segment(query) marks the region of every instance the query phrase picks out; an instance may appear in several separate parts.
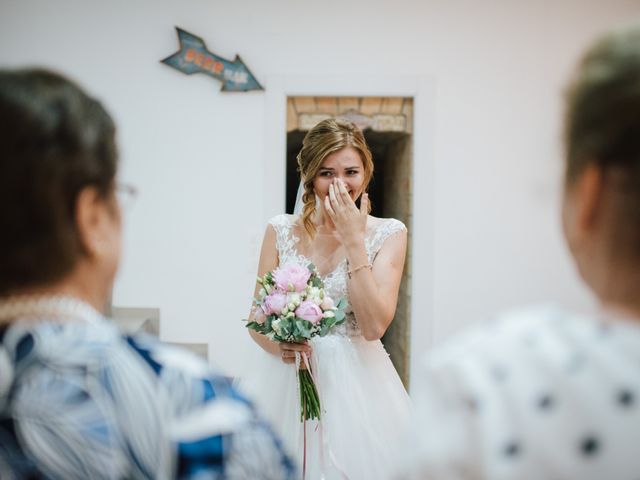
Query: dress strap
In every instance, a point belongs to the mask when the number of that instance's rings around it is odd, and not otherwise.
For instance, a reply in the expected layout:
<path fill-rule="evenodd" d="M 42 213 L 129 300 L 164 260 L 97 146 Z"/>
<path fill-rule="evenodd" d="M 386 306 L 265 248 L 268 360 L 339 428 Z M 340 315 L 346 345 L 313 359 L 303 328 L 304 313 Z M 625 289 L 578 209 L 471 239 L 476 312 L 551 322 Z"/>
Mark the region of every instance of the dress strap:
<path fill-rule="evenodd" d="M 291 233 L 295 217 L 291 215 L 281 214 L 270 219 L 268 223 L 273 227 L 276 233 L 276 245 L 281 263 L 285 263 L 285 261 L 295 255 L 295 245 L 299 239 Z"/>
<path fill-rule="evenodd" d="M 374 260 L 387 238 L 399 232 L 407 231 L 406 225 L 397 219 L 389 218 L 391 219 L 386 219 L 377 227 L 372 235 L 366 240 L 366 248 L 369 258 L 371 264 Z"/>

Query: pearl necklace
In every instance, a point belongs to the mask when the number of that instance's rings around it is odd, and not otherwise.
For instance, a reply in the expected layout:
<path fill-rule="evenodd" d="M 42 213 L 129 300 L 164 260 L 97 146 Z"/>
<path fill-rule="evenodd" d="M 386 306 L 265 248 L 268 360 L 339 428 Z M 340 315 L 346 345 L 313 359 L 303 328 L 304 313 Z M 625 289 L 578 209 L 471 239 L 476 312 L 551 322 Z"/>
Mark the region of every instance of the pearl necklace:
<path fill-rule="evenodd" d="M 0 299 L 0 324 L 5 324 L 20 320 L 39 320 L 64 322 L 69 321 L 81 321 L 94 324 L 102 322 L 105 318 L 90 305 L 72 296 L 52 295 L 44 295 L 40 296 L 17 296 Z"/>

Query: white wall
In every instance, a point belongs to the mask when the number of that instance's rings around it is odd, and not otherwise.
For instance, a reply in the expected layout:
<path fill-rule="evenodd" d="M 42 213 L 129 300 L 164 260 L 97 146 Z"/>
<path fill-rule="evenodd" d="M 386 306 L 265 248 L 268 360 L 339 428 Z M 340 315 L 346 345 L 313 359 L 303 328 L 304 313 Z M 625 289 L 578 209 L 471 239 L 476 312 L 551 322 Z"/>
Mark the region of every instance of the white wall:
<path fill-rule="evenodd" d="M 276 152 L 283 148 L 284 132 L 273 127 L 282 123 L 285 94 L 300 91 L 311 94 L 348 93 L 349 85 L 365 80 L 361 94 L 393 91 L 396 80 L 402 92 L 413 91 L 418 97 L 416 148 L 414 351 L 424 350 L 462 327 L 509 306 L 553 299 L 581 309 L 589 306 L 589 297 L 575 276 L 561 239 L 558 217 L 560 158 L 560 93 L 580 50 L 599 32 L 640 14 L 640 0 L 562 1 L 493 0 L 374 1 L 303 0 L 203 1 L 93 1 L 1 0 L 0 5 L 0 65 L 46 65 L 68 73 L 104 100 L 119 125 L 123 178 L 137 185 L 142 194 L 127 218 L 126 253 L 113 298 L 117 305 L 161 307 L 163 339 L 181 342 L 210 342 L 211 358 L 233 374 L 249 343 L 240 319 L 246 315 L 252 291 L 256 254 L 267 217 L 284 207 L 283 167 Z M 238 52 L 267 90 L 263 93 L 223 94 L 217 81 L 205 76 L 186 77 L 158 61 L 177 50 L 176 25 L 204 38 L 210 50 L 231 59 Z"/>

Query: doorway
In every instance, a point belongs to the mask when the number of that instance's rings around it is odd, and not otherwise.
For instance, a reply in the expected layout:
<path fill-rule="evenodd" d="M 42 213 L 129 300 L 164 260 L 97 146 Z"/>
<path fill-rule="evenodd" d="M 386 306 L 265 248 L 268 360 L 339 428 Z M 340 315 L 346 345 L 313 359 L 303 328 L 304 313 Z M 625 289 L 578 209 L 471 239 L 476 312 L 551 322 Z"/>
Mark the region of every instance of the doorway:
<path fill-rule="evenodd" d="M 412 213 L 413 127 L 413 97 L 354 97 L 292 96 L 287 98 L 286 189 L 286 213 L 293 212 L 299 181 L 296 157 L 301 148 L 303 138 L 311 128 L 324 119 L 338 117 L 352 121 L 360 127 L 371 150 L 375 168 L 374 177 L 369 187 L 369 194 L 372 205 L 371 215 L 385 218 L 394 217 L 406 224 L 409 233 L 407 254 L 396 312 L 393 322 L 382 339 L 384 345 L 406 388 L 408 389 L 410 352 L 411 312 L 411 251 Z"/>

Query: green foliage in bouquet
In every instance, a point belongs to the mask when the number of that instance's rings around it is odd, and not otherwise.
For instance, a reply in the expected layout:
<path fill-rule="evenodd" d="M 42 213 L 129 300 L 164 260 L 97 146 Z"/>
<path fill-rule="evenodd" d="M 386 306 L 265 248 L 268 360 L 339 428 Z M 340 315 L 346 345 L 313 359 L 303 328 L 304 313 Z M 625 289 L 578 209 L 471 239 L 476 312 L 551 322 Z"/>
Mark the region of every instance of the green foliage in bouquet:
<path fill-rule="evenodd" d="M 345 321 L 345 310 L 349 303 L 343 298 L 336 302 L 325 294 L 324 285 L 313 264 L 309 264 L 306 268 L 295 265 L 286 266 L 267 273 L 256 281 L 262 286 L 254 301 L 256 307 L 253 321 L 247 321 L 246 327 L 266 336 L 270 339 L 278 342 L 303 343 L 317 336 L 325 337 L 337 326 Z M 312 373 L 306 369 L 302 369 L 298 372 L 301 407 L 301 421 L 320 418 L 321 409 L 317 389 L 314 383 Z"/>

